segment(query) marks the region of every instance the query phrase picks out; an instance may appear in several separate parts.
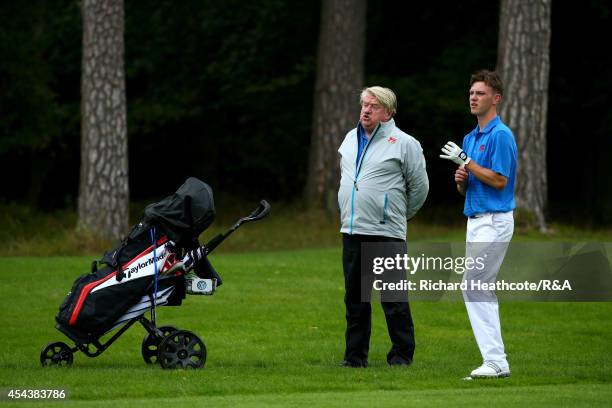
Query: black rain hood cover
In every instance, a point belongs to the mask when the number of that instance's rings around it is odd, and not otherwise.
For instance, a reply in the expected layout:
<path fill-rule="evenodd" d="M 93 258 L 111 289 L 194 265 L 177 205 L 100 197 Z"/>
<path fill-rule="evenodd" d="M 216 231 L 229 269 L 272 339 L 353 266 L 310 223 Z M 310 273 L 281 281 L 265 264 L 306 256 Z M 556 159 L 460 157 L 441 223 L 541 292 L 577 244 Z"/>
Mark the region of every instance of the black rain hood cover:
<path fill-rule="evenodd" d="M 207 184 L 196 178 L 190 176 L 175 193 L 156 203 L 148 205 L 144 211 L 144 220 L 160 226 L 165 229 L 170 239 L 176 242 L 185 242 L 195 239 L 212 224 L 215 216 L 215 209 L 212 189 Z"/>

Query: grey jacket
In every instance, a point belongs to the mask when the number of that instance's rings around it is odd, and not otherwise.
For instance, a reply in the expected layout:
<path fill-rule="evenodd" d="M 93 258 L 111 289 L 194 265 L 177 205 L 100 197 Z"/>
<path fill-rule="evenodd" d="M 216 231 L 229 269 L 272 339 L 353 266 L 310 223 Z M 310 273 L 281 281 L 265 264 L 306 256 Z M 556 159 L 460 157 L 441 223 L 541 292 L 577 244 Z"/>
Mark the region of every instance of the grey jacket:
<path fill-rule="evenodd" d="M 416 139 L 397 128 L 393 119 L 378 125 L 365 148 L 358 166 L 356 164 L 358 148 L 357 129 L 350 130 L 338 150 L 340 155 L 341 177 L 338 199 L 341 216 L 341 232 L 349 234 L 374 235 L 406 239 L 407 221 L 411 219 L 422 206 L 428 194 L 429 185 L 425 161 L 420 143 Z"/>

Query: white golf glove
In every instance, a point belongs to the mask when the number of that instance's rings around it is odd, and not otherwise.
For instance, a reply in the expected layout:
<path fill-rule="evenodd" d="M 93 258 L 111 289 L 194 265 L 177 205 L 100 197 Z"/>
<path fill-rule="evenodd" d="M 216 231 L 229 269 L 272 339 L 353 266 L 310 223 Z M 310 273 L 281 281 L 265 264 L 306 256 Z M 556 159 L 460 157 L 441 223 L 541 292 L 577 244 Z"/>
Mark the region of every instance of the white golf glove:
<path fill-rule="evenodd" d="M 471 160 L 463 150 L 458 145 L 451 141 L 450 141 L 441 149 L 444 154 L 439 156 L 441 158 L 450 160 L 461 166 L 467 165 Z"/>
<path fill-rule="evenodd" d="M 187 252 L 182 261 L 183 263 L 183 267 L 185 271 L 189 271 L 194 268 L 195 265 L 206 256 L 204 247 L 199 247 L 194 249 Z"/>

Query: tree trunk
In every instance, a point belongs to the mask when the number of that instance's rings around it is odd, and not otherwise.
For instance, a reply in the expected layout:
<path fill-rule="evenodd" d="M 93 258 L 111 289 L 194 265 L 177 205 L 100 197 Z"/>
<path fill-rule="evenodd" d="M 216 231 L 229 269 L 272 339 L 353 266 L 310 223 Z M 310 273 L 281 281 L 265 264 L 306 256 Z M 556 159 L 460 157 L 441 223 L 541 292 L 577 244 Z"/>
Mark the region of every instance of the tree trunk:
<path fill-rule="evenodd" d="M 92 232 L 110 238 L 118 238 L 127 232 L 129 197 L 126 108 L 124 62 L 124 13 L 123 0 L 82 0 L 83 34 L 81 97 L 82 122 L 81 127 L 81 164 L 78 209 L 79 214 L 78 229 Z"/>
<path fill-rule="evenodd" d="M 308 175 L 305 192 L 306 200 L 311 207 L 323 207 L 330 211 L 337 209 L 336 197 L 339 180 L 339 163 L 337 150 L 346 132 L 354 126 L 358 119 L 360 90 L 363 85 L 366 12 L 366 0 L 322 0 L 322 6 L 318 49 L 316 82 L 314 93 L 314 105 Z"/>
<path fill-rule="evenodd" d="M 546 231 L 545 211 L 547 203 L 547 185 L 546 138 L 549 74 L 550 67 L 549 50 L 551 31 L 551 0 L 501 0 L 497 69 L 504 80 L 505 88 L 500 115 L 516 136 L 519 154 L 516 191 L 518 208 L 531 214 L 540 230 Z"/>

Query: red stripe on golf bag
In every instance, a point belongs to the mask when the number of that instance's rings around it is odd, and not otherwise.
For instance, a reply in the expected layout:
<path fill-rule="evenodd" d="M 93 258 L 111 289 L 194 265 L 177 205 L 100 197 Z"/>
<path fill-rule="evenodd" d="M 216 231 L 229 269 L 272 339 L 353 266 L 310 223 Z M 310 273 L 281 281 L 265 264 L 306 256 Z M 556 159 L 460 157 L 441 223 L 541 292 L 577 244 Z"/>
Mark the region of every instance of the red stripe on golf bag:
<path fill-rule="evenodd" d="M 82 307 L 86 297 L 93 288 L 106 281 L 116 276 L 116 270 L 109 275 L 97 281 L 92 282 L 88 284 L 83 287 L 79 296 L 77 302 L 73 311 L 70 318 L 69 323 L 70 326 L 75 326 L 77 319 Z"/>

